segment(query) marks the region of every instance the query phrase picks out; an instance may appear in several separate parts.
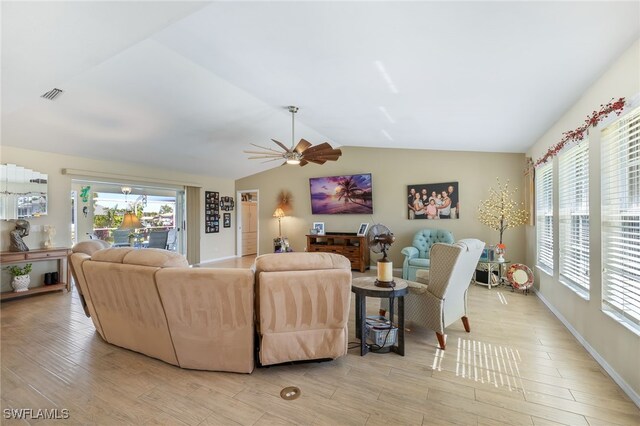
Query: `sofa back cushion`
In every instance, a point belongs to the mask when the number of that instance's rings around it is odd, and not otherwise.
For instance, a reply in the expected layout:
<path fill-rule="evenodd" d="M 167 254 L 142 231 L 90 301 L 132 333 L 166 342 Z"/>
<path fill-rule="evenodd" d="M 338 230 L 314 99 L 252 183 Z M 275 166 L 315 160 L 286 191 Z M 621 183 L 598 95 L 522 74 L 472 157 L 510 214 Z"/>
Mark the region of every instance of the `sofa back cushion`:
<path fill-rule="evenodd" d="M 110 248 L 94 253 L 92 260 L 85 261 L 82 266 L 89 292 L 106 340 L 111 343 L 134 350 L 176 365 L 177 361 L 163 307 L 156 286 L 154 274 L 161 268 L 155 267 L 120 263 L 133 248 Z"/>
<path fill-rule="evenodd" d="M 418 249 L 419 253 L 418 257 L 429 259 L 431 247 L 436 243 L 441 243 L 454 244 L 454 239 L 453 235 L 449 230 L 425 228 L 418 231 L 414 236 L 412 245 Z"/>
<path fill-rule="evenodd" d="M 156 273 L 157 286 L 164 308 L 179 364 L 183 368 L 250 373 L 254 367 L 254 356 L 253 295 L 254 273 L 248 269 L 171 268 L 163 268 Z"/>
<path fill-rule="evenodd" d="M 345 256 L 329 253 L 278 253 L 274 254 L 267 254 L 257 257 L 254 266 L 256 273 L 263 272 L 286 271 L 303 271 L 314 270 L 337 269 L 345 269 L 350 270 L 351 266 L 349 261 Z"/>
<path fill-rule="evenodd" d="M 109 248 L 97 251 L 92 254 L 92 260 L 99 262 L 106 262 L 155 267 L 161 268 L 174 267 L 188 267 L 188 262 L 182 254 L 162 249 L 136 249 L 129 247 L 117 247 L 113 248 Z"/>
<path fill-rule="evenodd" d="M 87 241 L 83 241 L 76 244 L 72 247 L 72 253 L 82 253 L 86 254 L 90 256 L 97 251 L 110 247 L 110 245 L 108 242 L 101 240 L 89 240 Z"/>

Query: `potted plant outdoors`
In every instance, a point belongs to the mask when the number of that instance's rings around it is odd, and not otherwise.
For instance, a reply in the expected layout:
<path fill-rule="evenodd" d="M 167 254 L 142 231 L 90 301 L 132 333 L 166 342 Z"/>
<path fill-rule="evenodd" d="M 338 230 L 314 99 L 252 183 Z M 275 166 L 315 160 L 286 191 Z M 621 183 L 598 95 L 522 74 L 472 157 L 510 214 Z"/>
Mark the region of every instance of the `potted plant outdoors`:
<path fill-rule="evenodd" d="M 5 268 L 13 277 L 11 282 L 14 292 L 23 292 L 28 290 L 30 282 L 30 278 L 29 274 L 32 269 L 32 263 L 27 263 L 22 267 L 18 265 L 9 266 Z"/>

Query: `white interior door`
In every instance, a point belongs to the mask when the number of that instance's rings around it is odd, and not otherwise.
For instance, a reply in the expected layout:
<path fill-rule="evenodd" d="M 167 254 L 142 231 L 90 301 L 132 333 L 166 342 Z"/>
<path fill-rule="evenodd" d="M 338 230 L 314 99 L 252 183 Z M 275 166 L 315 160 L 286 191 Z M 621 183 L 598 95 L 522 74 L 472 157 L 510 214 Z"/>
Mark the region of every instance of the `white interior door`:
<path fill-rule="evenodd" d="M 236 238 L 237 244 L 236 256 L 240 257 L 248 255 L 259 255 L 259 249 L 258 245 L 259 237 L 259 195 L 258 190 L 243 190 L 236 193 L 237 200 L 236 204 L 237 208 L 236 210 L 237 236 Z"/>

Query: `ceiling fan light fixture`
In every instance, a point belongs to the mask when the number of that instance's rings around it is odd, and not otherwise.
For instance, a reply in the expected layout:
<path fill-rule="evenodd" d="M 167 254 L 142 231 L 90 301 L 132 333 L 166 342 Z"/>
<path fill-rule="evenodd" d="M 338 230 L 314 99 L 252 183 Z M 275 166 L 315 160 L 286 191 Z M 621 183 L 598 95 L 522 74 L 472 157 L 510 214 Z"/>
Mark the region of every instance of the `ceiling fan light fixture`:
<path fill-rule="evenodd" d="M 301 155 L 296 152 L 288 152 L 284 154 L 284 156 L 287 164 L 296 165 L 300 164 L 301 160 Z"/>
<path fill-rule="evenodd" d="M 260 151 L 251 151 L 245 150 L 244 152 L 248 154 L 253 154 L 248 159 L 262 159 L 264 163 L 272 161 L 285 160 L 284 164 L 304 166 L 310 163 L 323 164 L 329 161 L 337 161 L 342 154 L 341 149 L 333 149 L 329 143 L 325 142 L 314 146 L 303 138 L 295 145 L 295 114 L 298 112 L 299 108 L 295 106 L 286 107 L 292 116 L 292 129 L 291 148 L 274 139 L 271 139 L 282 151 L 250 143 L 255 147 L 260 149 Z"/>

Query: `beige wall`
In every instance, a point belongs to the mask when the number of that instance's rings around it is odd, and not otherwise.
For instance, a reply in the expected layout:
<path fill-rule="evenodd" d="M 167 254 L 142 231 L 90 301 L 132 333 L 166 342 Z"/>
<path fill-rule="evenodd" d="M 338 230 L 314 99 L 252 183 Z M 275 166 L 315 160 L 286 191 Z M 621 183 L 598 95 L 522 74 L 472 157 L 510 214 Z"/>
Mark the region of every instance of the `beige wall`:
<path fill-rule="evenodd" d="M 154 181 L 188 184 L 202 187 L 201 203 L 204 207 L 204 191 L 219 191 L 221 196 L 235 196 L 234 181 L 207 176 L 186 174 L 164 169 L 157 169 L 138 165 L 131 163 L 104 161 L 29 150 L 7 146 L 3 146 L 0 152 L 0 163 L 13 163 L 49 174 L 49 196 L 48 215 L 30 219 L 31 226 L 54 225 L 57 231 L 55 242 L 57 246 L 67 246 L 71 245 L 70 234 L 70 192 L 72 188 L 71 180 L 81 178 L 77 176 L 62 175 L 62 168 L 87 170 L 128 177 L 134 184 L 137 178 Z M 224 228 L 220 225 L 220 233 L 204 234 L 204 218 L 200 226 L 201 241 L 200 248 L 202 261 L 228 257 L 235 255 L 235 233 L 233 228 Z M 4 250 L 8 249 L 9 233 L 14 227 L 12 222 L 0 221 L 0 247 Z M 44 233 L 37 231 L 32 233 L 24 240 L 31 249 L 41 247 L 44 240 Z M 84 233 L 79 235 L 80 240 L 87 239 Z"/>
<path fill-rule="evenodd" d="M 496 176 L 503 181 L 509 180 L 520 189 L 518 194 L 522 195 L 523 173 L 525 160 L 524 154 L 513 154 L 342 147 L 343 155 L 337 162 L 329 162 L 321 166 L 312 164 L 303 167 L 295 166 L 283 166 L 236 181 L 236 190 L 260 189 L 260 230 L 259 253 L 267 253 L 273 251 L 272 240 L 278 234 L 278 222 L 272 216 L 277 204 L 277 194 L 282 190 L 292 191 L 293 199 L 293 213 L 282 221 L 283 235 L 288 237 L 294 251 L 304 251 L 306 244 L 306 235 L 314 222 L 325 222 L 325 231 L 330 232 L 356 232 L 361 222 L 381 223 L 389 227 L 396 237 L 396 241 L 389 252 L 396 268 L 401 268 L 403 257 L 400 252 L 403 247 L 411 244 L 413 236 L 418 229 L 438 227 L 451 230 L 457 239 L 472 237 L 494 244 L 498 242 L 498 233 L 481 224 L 477 218 L 477 207 L 480 201 L 488 197 L 488 188 L 496 185 Z M 311 215 L 309 178 L 358 173 L 372 173 L 374 215 Z M 445 182 L 458 181 L 461 210 L 460 220 L 407 220 L 407 185 L 412 184 Z M 523 262 L 525 258 L 524 231 L 522 227 L 505 232 L 505 239 L 509 258 L 514 261 Z M 378 256 L 372 256 L 373 264 Z"/>
<path fill-rule="evenodd" d="M 592 130 L 589 135 L 590 151 L 590 251 L 590 298 L 586 301 L 558 281 L 558 249 L 556 243 L 555 252 L 555 272 L 550 275 L 536 268 L 536 286 L 540 295 L 566 322 L 590 348 L 595 357 L 607 364 L 610 374 L 625 382 L 620 384 L 635 398 L 636 403 L 640 405 L 640 337 L 629 330 L 601 311 L 601 255 L 600 238 L 601 234 L 600 197 L 600 131 Z M 606 103 L 612 98 L 625 97 L 630 98 L 640 93 L 640 41 L 638 41 L 618 59 L 566 113 L 533 146 L 528 153 L 534 160 L 543 155 L 550 146 L 560 141 L 563 132 L 577 128 L 593 110 L 597 110 L 601 104 Z M 536 240 L 535 227 L 530 227 L 527 231 L 527 263 L 534 266 L 536 258 Z M 554 234 L 558 236 L 557 219 Z M 555 198 L 557 206 L 557 184 Z"/>

